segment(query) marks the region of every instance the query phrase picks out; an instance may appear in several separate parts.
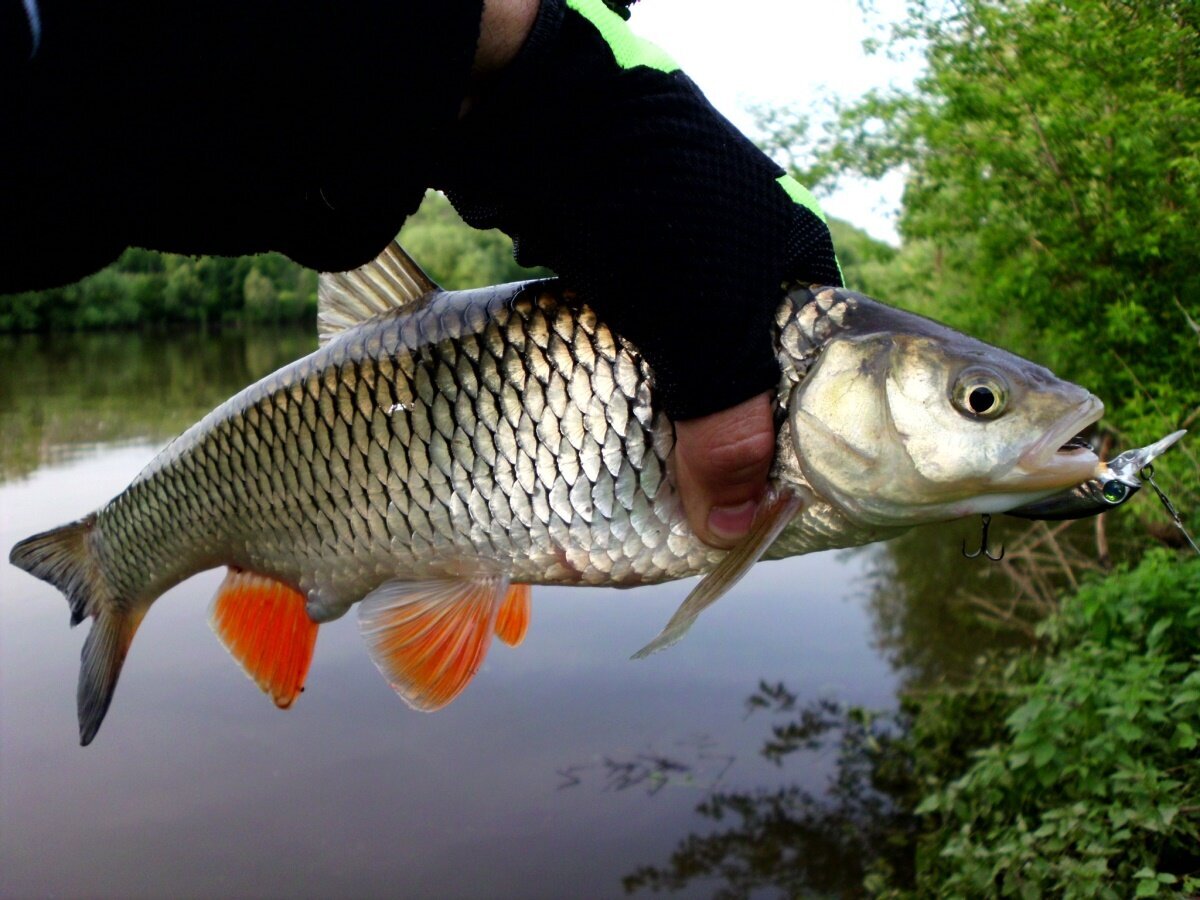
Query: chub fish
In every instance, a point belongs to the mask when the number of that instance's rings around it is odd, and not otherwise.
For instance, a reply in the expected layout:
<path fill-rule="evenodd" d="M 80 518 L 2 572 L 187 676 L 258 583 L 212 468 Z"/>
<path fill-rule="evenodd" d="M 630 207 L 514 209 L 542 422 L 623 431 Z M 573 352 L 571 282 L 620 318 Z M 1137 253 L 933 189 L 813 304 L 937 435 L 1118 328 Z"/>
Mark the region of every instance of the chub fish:
<path fill-rule="evenodd" d="M 303 686 L 319 627 L 358 604 L 358 624 L 372 659 L 396 691 L 415 709 L 434 710 L 454 699 L 479 668 L 493 636 L 519 644 L 530 620 L 530 584 L 633 586 L 706 575 L 644 654 L 671 644 L 756 561 L 882 540 L 916 524 L 1022 507 L 1096 477 L 1099 459 L 1071 439 L 1103 414 L 1099 399 L 1027 360 L 845 289 L 792 285 L 778 309 L 775 334 L 782 374 L 776 397 L 778 441 L 768 497 L 750 534 L 730 552 L 707 547 L 690 532 L 674 485 L 672 424 L 654 402 L 654 374 L 642 355 L 556 279 L 452 292 L 439 290 L 395 244 L 376 261 L 354 272 L 321 276 L 320 349 L 240 392 L 168 445 L 123 493 L 84 519 L 19 542 L 10 561 L 63 591 L 74 623 L 93 619 L 83 650 L 77 698 L 81 743 L 90 743 L 101 723 L 137 627 L 157 596 L 197 571 L 229 567 L 210 612 L 213 629 L 246 671 L 280 707 L 290 706 Z"/>

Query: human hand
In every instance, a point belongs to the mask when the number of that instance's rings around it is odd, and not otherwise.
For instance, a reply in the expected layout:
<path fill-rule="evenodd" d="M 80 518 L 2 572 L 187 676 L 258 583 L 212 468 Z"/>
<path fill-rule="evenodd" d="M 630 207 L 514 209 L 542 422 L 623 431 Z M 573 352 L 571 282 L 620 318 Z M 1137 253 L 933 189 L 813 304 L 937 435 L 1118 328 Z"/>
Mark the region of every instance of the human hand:
<path fill-rule="evenodd" d="M 762 393 L 732 407 L 703 417 L 677 422 L 674 455 L 677 484 L 689 523 L 695 533 L 708 545 L 728 549 L 749 531 L 766 488 L 766 480 L 773 459 L 776 440 L 769 393 Z"/>
<path fill-rule="evenodd" d="M 829 232 L 813 199 L 720 114 L 670 60 L 634 36 L 616 14 L 606 15 L 595 0 L 543 0 L 536 22 L 519 54 L 439 145 L 437 185 L 471 226 L 500 229 L 513 237 L 519 263 L 549 267 L 615 333 L 630 341 L 654 373 L 654 404 L 678 424 L 689 517 L 706 542 L 728 543 L 708 526 L 708 509 L 717 504 L 716 531 L 740 533 L 762 495 L 773 442 L 765 400 L 753 418 L 757 445 L 746 473 L 735 473 L 741 454 L 706 418 L 716 410 L 733 411 L 745 398 L 777 386 L 780 374 L 772 338 L 775 315 L 787 284 L 841 284 Z M 742 509 L 730 520 L 729 503 Z"/>

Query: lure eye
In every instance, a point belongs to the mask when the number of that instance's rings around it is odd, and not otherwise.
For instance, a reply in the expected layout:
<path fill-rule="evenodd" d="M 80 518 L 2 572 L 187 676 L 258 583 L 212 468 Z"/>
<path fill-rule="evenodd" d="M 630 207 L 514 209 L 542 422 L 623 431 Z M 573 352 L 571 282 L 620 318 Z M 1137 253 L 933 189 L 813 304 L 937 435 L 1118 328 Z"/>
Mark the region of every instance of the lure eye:
<path fill-rule="evenodd" d="M 1116 504 L 1121 503 L 1125 498 L 1128 493 L 1128 486 L 1118 480 L 1113 480 L 1106 483 L 1103 488 L 1102 492 L 1104 499 L 1111 503 Z"/>
<path fill-rule="evenodd" d="M 984 419 L 991 419 L 1000 415 L 1006 408 L 1008 394 L 1005 383 L 996 375 L 988 371 L 970 368 L 962 373 L 957 380 L 952 397 L 954 404 L 959 411 L 971 418 Z"/>

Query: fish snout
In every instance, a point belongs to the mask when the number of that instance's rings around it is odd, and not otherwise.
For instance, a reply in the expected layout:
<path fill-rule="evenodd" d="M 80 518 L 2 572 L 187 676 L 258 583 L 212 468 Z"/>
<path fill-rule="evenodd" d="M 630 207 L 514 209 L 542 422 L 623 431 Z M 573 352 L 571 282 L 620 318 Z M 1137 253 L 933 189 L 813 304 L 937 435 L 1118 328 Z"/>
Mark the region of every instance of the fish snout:
<path fill-rule="evenodd" d="M 1048 430 L 1021 455 L 1015 469 L 1024 487 L 1035 489 L 1057 488 L 1073 486 L 1094 477 L 1099 471 L 1102 462 L 1082 437 L 1082 432 L 1101 418 L 1104 412 L 1104 404 L 1095 396 L 1087 392 L 1074 409 Z"/>

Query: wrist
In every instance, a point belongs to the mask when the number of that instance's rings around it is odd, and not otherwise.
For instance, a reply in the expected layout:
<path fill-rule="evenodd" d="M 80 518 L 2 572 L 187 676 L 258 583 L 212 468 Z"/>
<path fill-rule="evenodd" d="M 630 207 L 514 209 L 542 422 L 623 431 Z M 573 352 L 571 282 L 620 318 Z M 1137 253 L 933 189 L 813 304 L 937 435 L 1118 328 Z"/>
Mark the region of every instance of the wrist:
<path fill-rule="evenodd" d="M 528 37 L 539 14 L 540 0 L 485 0 L 481 20 L 480 33 L 471 76 L 475 82 L 485 81 L 491 76 L 507 67 L 516 58 Z"/>

